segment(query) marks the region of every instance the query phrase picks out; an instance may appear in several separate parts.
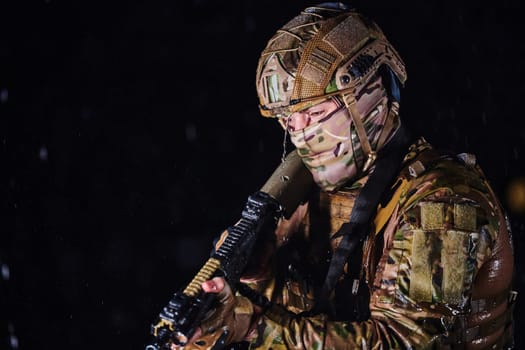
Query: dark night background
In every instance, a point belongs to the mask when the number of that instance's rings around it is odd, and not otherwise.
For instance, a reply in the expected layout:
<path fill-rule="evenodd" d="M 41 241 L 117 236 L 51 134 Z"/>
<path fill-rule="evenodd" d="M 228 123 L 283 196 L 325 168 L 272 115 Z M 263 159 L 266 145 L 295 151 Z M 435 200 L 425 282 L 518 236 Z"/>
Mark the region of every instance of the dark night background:
<path fill-rule="evenodd" d="M 0 256 L 1 268 L 0 289 L 2 325 L 0 349 L 7 349 L 7 331 L 17 336 L 19 349 L 141 349 L 148 338 L 149 324 L 175 291 L 187 283 L 207 257 L 213 236 L 238 218 L 246 197 L 260 187 L 280 160 L 282 132 L 276 123 L 258 116 L 254 77 L 258 55 L 273 32 L 312 1 L 152 1 L 12 1 L 0 4 Z M 523 118 L 524 80 L 523 62 L 525 42 L 519 34 L 523 10 L 520 0 L 501 0 L 496 2 L 456 1 L 395 2 L 375 0 L 356 4 L 375 19 L 406 61 L 409 79 L 402 93 L 401 115 L 414 131 L 440 147 L 475 153 L 513 221 L 517 266 L 517 288 L 522 291 L 525 280 L 522 237 L 525 232 L 525 211 L 509 205 L 507 193 L 518 191 L 524 174 L 525 122 Z M 523 324 L 522 300 L 518 300 L 517 329 Z M 525 339 L 517 332 L 518 349 Z"/>

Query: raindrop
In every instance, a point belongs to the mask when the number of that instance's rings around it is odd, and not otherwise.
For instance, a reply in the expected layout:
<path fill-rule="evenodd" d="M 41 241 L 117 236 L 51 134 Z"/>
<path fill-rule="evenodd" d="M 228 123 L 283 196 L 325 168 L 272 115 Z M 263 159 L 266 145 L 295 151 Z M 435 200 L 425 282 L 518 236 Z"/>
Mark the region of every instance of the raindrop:
<path fill-rule="evenodd" d="M 10 335 L 9 338 L 10 346 L 14 349 L 18 349 L 19 345 L 19 343 L 18 338 L 14 335 Z"/>
<path fill-rule="evenodd" d="M 39 159 L 42 161 L 47 161 L 48 159 L 48 151 L 46 147 L 45 146 L 41 146 L 39 150 Z"/>
<path fill-rule="evenodd" d="M 197 138 L 197 132 L 194 124 L 190 123 L 189 122 L 186 126 L 185 131 L 186 135 L 186 139 L 191 142 L 196 140 Z"/>
<path fill-rule="evenodd" d="M 1 269 L 1 274 L 3 279 L 7 281 L 8 280 L 10 279 L 10 270 L 8 265 L 4 264 L 2 264 Z"/>
<path fill-rule="evenodd" d="M 482 118 L 482 123 L 485 127 L 487 124 L 487 114 L 484 112 L 483 111 L 481 116 Z"/>
<path fill-rule="evenodd" d="M 0 103 L 5 104 L 3 103 L 7 103 L 8 99 L 8 90 L 5 88 L 4 88 L 0 90 Z"/>

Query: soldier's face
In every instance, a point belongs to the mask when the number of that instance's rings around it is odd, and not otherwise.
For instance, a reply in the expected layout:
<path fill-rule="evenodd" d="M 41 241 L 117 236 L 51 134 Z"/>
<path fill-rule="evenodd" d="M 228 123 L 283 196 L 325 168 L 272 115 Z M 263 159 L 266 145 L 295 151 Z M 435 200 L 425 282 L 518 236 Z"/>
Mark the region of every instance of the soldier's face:
<path fill-rule="evenodd" d="M 286 122 L 291 141 L 296 147 L 300 157 L 311 172 L 317 184 L 325 190 L 330 191 L 338 187 L 357 172 L 354 157 L 354 149 L 351 138 L 351 119 L 345 106 L 333 98 L 290 115 Z"/>
<path fill-rule="evenodd" d="M 288 131 L 291 139 L 303 161 L 312 173 L 314 179 L 320 187 L 327 191 L 332 191 L 358 175 L 358 167 L 364 163 L 364 152 L 351 116 L 349 111 L 339 98 L 334 97 L 297 112 L 293 113 L 286 118 L 281 118 L 281 123 Z M 380 77 L 376 77 L 357 92 L 355 108 L 358 114 L 353 116 L 362 120 L 366 135 L 372 146 L 376 147 L 388 110 L 388 99 Z"/>
<path fill-rule="evenodd" d="M 331 115 L 338 107 L 337 103 L 332 99 L 330 99 L 308 108 L 302 111 L 296 112 L 291 114 L 286 122 L 286 126 L 288 127 L 288 130 L 292 132 L 301 130 L 310 125 L 317 122 L 322 122 L 324 118 Z"/>

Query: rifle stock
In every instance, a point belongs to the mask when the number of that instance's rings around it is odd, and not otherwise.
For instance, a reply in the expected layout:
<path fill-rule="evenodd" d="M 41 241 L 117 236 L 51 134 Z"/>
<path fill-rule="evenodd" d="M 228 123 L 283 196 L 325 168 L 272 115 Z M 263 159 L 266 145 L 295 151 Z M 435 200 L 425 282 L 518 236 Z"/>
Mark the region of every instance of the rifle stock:
<path fill-rule="evenodd" d="M 300 203 L 305 197 L 313 182 L 310 174 L 295 151 L 291 151 L 276 169 L 260 190 L 249 197 L 241 214 L 241 219 L 227 230 L 228 234 L 222 244 L 211 256 L 183 291 L 175 293 L 167 305 L 160 313 L 155 323 L 151 325 L 151 334 L 155 339 L 146 346 L 146 350 L 168 349 L 171 343 L 183 346 L 191 337 L 212 305 L 216 294 L 207 294 L 202 291 L 201 284 L 219 274 L 223 275 L 232 287 L 238 283 L 242 273 L 247 264 L 259 235 L 263 232 L 273 232 L 280 217 L 290 217 Z"/>

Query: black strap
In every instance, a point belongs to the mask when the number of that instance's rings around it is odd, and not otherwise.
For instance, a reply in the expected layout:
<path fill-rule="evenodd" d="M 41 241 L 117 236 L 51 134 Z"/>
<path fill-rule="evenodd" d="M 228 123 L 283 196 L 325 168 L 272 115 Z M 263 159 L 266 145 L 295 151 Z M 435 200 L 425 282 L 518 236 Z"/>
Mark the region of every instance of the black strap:
<path fill-rule="evenodd" d="M 319 300 L 314 309 L 313 312 L 325 311 L 328 305 L 329 297 L 336 284 L 343 272 L 344 266 L 348 258 L 363 242 L 370 230 L 370 224 L 372 217 L 375 212 L 383 194 L 398 176 L 403 160 L 410 142 L 410 137 L 408 132 L 402 125 L 394 135 L 392 139 L 378 152 L 374 170 L 358 196 L 352 210 L 349 222 L 342 224 L 339 230 L 333 237 L 343 237 L 332 258 L 330 264 Z"/>

